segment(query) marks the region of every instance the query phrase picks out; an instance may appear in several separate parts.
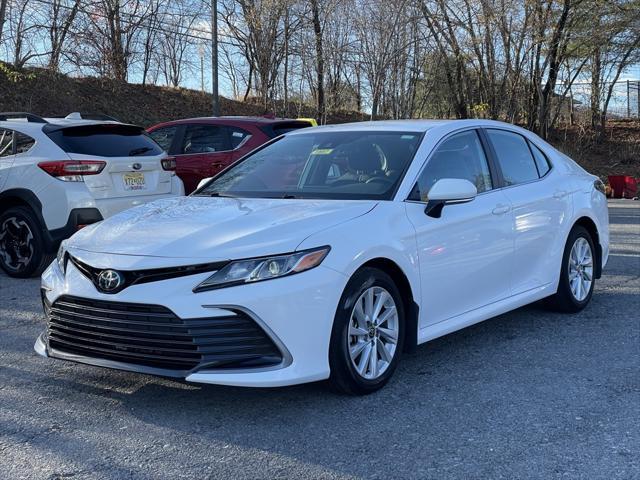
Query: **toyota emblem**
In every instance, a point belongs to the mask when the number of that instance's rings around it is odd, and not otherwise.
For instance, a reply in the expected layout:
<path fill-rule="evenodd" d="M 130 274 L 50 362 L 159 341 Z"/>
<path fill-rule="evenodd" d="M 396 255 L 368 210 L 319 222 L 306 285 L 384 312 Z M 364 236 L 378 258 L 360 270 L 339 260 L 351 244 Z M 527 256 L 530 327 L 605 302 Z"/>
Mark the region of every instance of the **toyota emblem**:
<path fill-rule="evenodd" d="M 132 166 L 133 169 L 136 170 L 140 170 L 142 167 L 143 166 L 139 163 L 134 163 Z"/>
<path fill-rule="evenodd" d="M 97 278 L 98 287 L 102 290 L 106 292 L 111 292 L 120 288 L 124 283 L 124 279 L 123 275 L 118 272 L 114 270 L 104 270 L 100 272 Z"/>

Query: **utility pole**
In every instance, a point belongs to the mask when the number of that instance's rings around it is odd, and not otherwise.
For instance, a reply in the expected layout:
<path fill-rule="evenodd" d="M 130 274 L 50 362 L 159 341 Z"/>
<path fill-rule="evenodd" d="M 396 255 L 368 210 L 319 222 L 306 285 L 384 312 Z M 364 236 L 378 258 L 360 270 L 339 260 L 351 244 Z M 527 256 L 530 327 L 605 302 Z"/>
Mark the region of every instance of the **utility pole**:
<path fill-rule="evenodd" d="M 201 91 L 204 95 L 205 93 L 204 72 L 204 62 L 205 50 L 203 45 L 202 44 L 199 48 L 200 63 Z"/>
<path fill-rule="evenodd" d="M 218 37 L 217 14 L 217 0 L 211 0 L 211 10 L 212 32 L 212 112 L 213 116 L 220 116 L 220 110 L 218 90 Z"/>
<path fill-rule="evenodd" d="M 630 81 L 628 80 L 626 81 L 627 93 L 627 118 L 631 118 L 631 112 L 630 93 Z"/>

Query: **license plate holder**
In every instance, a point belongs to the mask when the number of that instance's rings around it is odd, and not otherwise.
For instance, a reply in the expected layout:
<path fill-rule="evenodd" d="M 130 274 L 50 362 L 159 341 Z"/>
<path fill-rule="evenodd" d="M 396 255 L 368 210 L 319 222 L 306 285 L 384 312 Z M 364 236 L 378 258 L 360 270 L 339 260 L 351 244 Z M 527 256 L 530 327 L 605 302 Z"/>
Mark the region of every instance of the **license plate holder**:
<path fill-rule="evenodd" d="M 130 172 L 123 174 L 123 181 L 124 189 L 128 191 L 137 191 L 146 189 L 146 183 L 144 173 L 140 172 Z"/>

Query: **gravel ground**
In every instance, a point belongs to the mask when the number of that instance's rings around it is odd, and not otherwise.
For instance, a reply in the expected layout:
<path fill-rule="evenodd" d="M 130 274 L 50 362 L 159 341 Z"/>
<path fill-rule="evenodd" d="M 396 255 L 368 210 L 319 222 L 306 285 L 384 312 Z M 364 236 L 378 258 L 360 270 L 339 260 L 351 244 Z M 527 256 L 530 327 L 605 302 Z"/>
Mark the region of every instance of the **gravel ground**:
<path fill-rule="evenodd" d="M 360 399 L 333 395 L 321 384 L 264 390 L 193 385 L 164 379 L 39 358 L 31 348 L 43 326 L 37 280 L 19 281 L 0 275 L 0 479 L 119 478 L 435 478 L 541 478 L 627 479 L 640 477 L 640 202 L 614 201 L 610 203 L 612 254 L 589 307 L 574 317 L 550 313 L 537 306 L 526 307 L 421 346 L 416 354 L 405 355 L 392 382 L 378 393 Z"/>

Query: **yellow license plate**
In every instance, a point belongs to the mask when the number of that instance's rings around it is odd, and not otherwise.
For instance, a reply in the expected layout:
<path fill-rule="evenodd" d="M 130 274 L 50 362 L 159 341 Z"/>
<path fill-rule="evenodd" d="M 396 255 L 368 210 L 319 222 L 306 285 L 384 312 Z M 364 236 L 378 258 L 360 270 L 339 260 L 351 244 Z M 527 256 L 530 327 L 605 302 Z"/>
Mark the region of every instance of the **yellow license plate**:
<path fill-rule="evenodd" d="M 125 173 L 123 176 L 123 181 L 125 190 L 144 190 L 146 187 L 144 174 L 140 172 L 132 172 L 130 173 Z"/>

